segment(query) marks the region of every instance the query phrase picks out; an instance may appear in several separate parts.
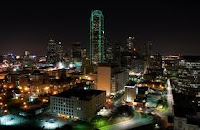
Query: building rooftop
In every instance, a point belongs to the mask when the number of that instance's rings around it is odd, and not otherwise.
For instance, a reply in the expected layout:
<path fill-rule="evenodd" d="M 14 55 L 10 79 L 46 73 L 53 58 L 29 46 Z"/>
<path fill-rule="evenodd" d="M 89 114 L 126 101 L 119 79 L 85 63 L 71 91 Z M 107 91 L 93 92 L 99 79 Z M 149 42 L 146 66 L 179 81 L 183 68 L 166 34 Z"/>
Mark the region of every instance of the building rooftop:
<path fill-rule="evenodd" d="M 132 81 L 128 81 L 126 85 L 127 86 L 135 86 L 136 84 L 136 82 Z"/>
<path fill-rule="evenodd" d="M 100 90 L 88 89 L 84 90 L 86 89 L 73 88 L 65 91 L 63 91 L 63 92 L 56 95 L 52 95 L 58 97 L 60 97 L 69 98 L 73 96 L 74 97 L 76 97 L 80 99 L 81 100 L 91 100 L 92 96 L 96 96 L 104 92 L 105 94 L 105 91 Z"/>
<path fill-rule="evenodd" d="M 118 65 L 113 63 L 99 63 L 98 66 L 101 67 L 112 67 L 110 68 L 118 67 Z"/>
<path fill-rule="evenodd" d="M 200 61 L 200 56 L 181 56 L 180 59 L 183 59 L 191 62 Z"/>
<path fill-rule="evenodd" d="M 197 125 L 200 126 L 200 117 L 196 116 L 188 116 L 187 119 L 187 124 Z"/>

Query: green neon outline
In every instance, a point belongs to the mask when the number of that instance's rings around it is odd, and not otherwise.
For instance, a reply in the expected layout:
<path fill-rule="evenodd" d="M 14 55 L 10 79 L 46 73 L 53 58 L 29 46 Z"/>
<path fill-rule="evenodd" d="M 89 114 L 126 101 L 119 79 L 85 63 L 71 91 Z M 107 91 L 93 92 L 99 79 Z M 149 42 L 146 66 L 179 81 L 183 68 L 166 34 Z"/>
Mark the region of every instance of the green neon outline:
<path fill-rule="evenodd" d="M 103 35 L 105 34 L 101 34 L 102 32 L 103 30 L 104 32 L 104 21 L 101 20 L 104 20 L 102 12 L 99 10 L 94 10 L 93 12 L 92 10 L 90 21 L 90 64 L 93 64 L 94 56 L 94 53 L 97 54 L 95 53 L 99 53 L 97 55 L 98 57 L 97 62 L 100 63 L 103 61 L 104 57 L 104 46 L 103 37 L 104 39 Z M 94 16 L 98 17 L 98 40 L 97 38 L 98 42 L 97 40 L 98 44 L 98 52 L 94 52 L 94 44 L 93 46 L 94 42 L 94 38 L 93 40 L 94 36 Z"/>

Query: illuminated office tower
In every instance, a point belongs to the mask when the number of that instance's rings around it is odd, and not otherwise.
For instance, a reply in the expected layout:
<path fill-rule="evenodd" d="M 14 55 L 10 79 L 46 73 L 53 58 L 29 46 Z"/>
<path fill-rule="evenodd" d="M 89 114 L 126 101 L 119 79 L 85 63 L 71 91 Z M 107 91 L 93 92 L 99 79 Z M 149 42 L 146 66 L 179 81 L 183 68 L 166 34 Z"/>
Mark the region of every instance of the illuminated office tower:
<path fill-rule="evenodd" d="M 50 39 L 47 46 L 47 63 L 54 64 L 58 61 L 57 46 L 56 42 L 54 41 L 56 40 Z"/>
<path fill-rule="evenodd" d="M 128 51 L 135 51 L 136 47 L 135 48 L 134 37 L 128 37 L 127 39 L 127 43 Z"/>
<path fill-rule="evenodd" d="M 58 42 L 57 46 L 58 60 L 61 61 L 63 60 L 64 53 L 63 52 L 63 47 L 61 42 Z"/>
<path fill-rule="evenodd" d="M 76 42 L 72 44 L 72 54 L 73 62 L 80 62 L 81 60 L 81 46 L 80 42 Z"/>
<path fill-rule="evenodd" d="M 94 64 L 101 63 L 104 61 L 104 17 L 101 11 L 99 10 L 94 10 L 93 12 L 92 10 L 90 21 L 90 64 Z"/>

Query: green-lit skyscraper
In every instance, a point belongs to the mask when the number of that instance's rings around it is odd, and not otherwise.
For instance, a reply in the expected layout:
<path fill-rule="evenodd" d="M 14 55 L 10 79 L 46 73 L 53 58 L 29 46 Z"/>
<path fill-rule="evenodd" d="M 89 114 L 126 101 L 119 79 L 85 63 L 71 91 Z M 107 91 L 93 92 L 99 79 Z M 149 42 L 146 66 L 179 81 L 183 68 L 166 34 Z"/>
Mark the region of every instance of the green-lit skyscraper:
<path fill-rule="evenodd" d="M 101 11 L 99 10 L 94 10 L 93 12 L 92 10 L 90 21 L 90 64 L 94 64 L 101 63 L 104 61 L 104 17 Z"/>

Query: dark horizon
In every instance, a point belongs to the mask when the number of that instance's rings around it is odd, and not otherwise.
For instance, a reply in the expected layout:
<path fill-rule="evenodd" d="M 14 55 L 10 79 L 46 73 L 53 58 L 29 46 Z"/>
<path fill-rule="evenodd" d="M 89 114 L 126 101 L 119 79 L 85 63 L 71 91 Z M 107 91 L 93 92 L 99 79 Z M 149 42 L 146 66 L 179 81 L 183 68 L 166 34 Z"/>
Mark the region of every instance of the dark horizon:
<path fill-rule="evenodd" d="M 91 11 L 97 9 L 102 10 L 105 20 L 105 34 L 107 39 L 112 42 L 117 41 L 121 41 L 125 42 L 127 37 L 134 36 L 139 43 L 140 44 L 146 41 L 151 41 L 153 44 L 153 51 L 163 54 L 200 55 L 200 52 L 198 48 L 200 48 L 200 39 L 198 38 L 200 35 L 200 24 L 199 26 L 200 18 L 198 17 L 200 10 L 197 4 L 180 3 L 136 2 L 125 1 L 107 2 L 87 2 L 89 1 L 81 2 L 59 3 L 47 2 L 49 3 L 41 2 L 29 1 L 29 3 L 13 2 L 3 3 L 0 6 L 0 14 L 1 18 L 0 25 L 0 44 L 2 48 L 0 51 L 1 55 L 9 53 L 22 54 L 24 50 L 28 50 L 33 54 L 38 54 L 42 55 L 46 54 L 46 47 L 50 36 L 54 35 L 55 40 L 63 42 L 65 53 L 70 43 L 75 42 L 80 42 L 84 47 L 89 46 L 89 22 Z"/>

